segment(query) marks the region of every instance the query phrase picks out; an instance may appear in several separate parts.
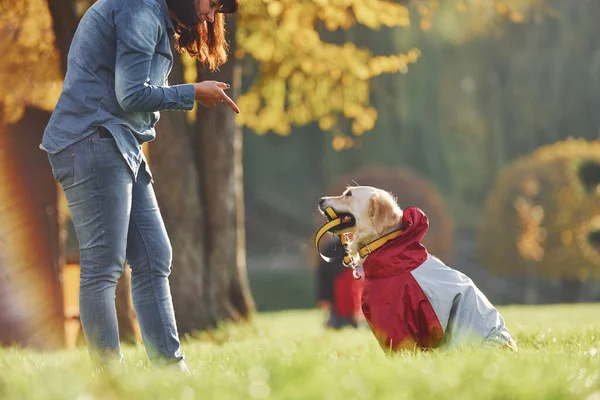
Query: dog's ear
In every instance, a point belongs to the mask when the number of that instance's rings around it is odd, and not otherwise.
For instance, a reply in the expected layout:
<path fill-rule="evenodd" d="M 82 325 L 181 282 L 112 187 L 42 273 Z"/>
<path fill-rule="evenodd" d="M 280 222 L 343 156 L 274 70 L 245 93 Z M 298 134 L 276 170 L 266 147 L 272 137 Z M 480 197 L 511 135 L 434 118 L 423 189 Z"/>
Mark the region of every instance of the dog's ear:
<path fill-rule="evenodd" d="M 386 196 L 380 193 L 376 193 L 370 198 L 368 210 L 368 214 L 378 234 L 380 234 L 397 223 L 397 217 L 394 211 L 394 205 L 392 196 Z"/>

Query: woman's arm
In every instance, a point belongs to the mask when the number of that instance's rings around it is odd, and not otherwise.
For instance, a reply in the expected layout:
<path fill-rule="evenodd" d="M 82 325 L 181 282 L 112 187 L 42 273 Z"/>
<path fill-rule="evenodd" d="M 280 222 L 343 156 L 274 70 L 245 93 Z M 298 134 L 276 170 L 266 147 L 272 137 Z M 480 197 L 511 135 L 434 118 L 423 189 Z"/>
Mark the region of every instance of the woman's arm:
<path fill-rule="evenodd" d="M 156 46 L 161 34 L 162 18 L 157 11 L 149 7 L 133 7 L 120 12 L 115 16 L 117 43 L 115 74 L 115 90 L 118 103 L 126 112 L 151 112 L 169 109 L 176 110 L 189 110 L 193 108 L 196 95 L 194 84 L 187 84 L 171 86 L 159 86 L 150 84 L 150 69 Z"/>

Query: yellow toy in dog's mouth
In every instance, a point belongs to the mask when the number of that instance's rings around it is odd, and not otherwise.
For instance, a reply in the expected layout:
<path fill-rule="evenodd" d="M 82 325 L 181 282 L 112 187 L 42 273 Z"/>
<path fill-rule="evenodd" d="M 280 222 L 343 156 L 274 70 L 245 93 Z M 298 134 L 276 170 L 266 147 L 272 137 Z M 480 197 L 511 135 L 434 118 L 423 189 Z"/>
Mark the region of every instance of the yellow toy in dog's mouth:
<path fill-rule="evenodd" d="M 348 228 L 354 226 L 355 220 L 351 214 L 347 213 L 343 213 L 337 214 L 332 207 L 328 207 L 323 211 L 328 220 L 326 224 L 321 227 L 315 236 L 315 247 L 322 259 L 329 263 L 342 261 L 345 266 L 351 266 L 351 258 L 347 255 L 342 258 L 336 257 L 330 257 L 322 254 L 319 248 L 319 243 L 322 237 L 328 232 L 335 233 Z M 344 246 L 346 245 L 346 239 L 344 235 L 339 235 Z"/>
<path fill-rule="evenodd" d="M 327 207 L 324 211 L 325 215 L 329 221 L 328 224 L 333 223 L 328 231 L 335 233 L 340 231 L 351 227 L 355 225 L 355 220 L 353 215 L 349 213 L 338 213 L 331 207 Z"/>

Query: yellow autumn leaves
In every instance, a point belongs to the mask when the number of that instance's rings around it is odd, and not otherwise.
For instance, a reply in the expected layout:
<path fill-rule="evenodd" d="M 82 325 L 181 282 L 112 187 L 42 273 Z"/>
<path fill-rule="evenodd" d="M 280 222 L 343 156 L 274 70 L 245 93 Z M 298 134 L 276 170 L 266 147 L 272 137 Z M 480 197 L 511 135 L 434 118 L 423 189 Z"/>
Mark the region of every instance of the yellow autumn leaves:
<path fill-rule="evenodd" d="M 347 30 L 357 24 L 373 29 L 384 27 L 410 27 L 412 21 L 424 30 L 430 29 L 434 18 L 439 16 L 444 4 L 438 0 L 419 1 L 411 8 L 415 16 L 403 2 L 381 0 L 244 0 L 243 11 L 239 13 L 236 57 L 242 59 L 247 57 L 258 61 L 256 71 L 252 72 L 253 84 L 238 102 L 243 111 L 236 121 L 260 133 L 271 131 L 284 135 L 291 131 L 291 126 L 318 122 L 321 128 L 343 136 L 334 143 L 335 148 L 346 148 L 350 142 L 348 136 L 363 134 L 374 127 L 378 112 L 369 105 L 370 79 L 382 74 L 408 73 L 410 68 L 421 56 L 420 49 L 406 49 L 405 53 L 374 56 L 369 48 L 361 48 L 353 44 L 356 32 Z M 45 0 L 28 0 L 16 2 L 0 2 L 0 49 L 3 55 L 0 65 L 0 80 L 11 83 L 0 89 L 0 122 L 11 122 L 19 118 L 24 106 L 28 104 L 48 109 L 54 105 L 61 88 L 60 74 L 51 20 Z M 510 16 L 516 20 L 541 0 L 494 0 L 490 3 L 482 0 L 449 0 L 453 5 L 453 14 L 469 13 L 471 23 L 482 24 L 480 17 L 492 13 Z M 329 32 L 334 32 L 336 44 L 328 42 L 322 37 Z M 196 70 L 192 63 L 185 71 Z"/>
<path fill-rule="evenodd" d="M 3 84 L 0 88 L 0 124 L 15 122 L 21 117 L 25 106 L 29 105 L 51 110 L 60 94 L 61 80 L 59 67 L 58 54 L 54 47 L 54 37 L 52 29 L 52 23 L 45 0 L 28 0 L 11 2 L 6 1 L 0 2 L 0 70 L 0 80 Z"/>
<path fill-rule="evenodd" d="M 316 0 L 301 2 L 290 0 L 250 0 L 245 3 L 244 13 L 240 14 L 237 57 L 242 58 L 248 55 L 260 62 L 259 74 L 249 91 L 239 99 L 238 103 L 244 112 L 238 116 L 238 122 L 260 133 L 272 131 L 282 135 L 289 134 L 292 125 L 303 125 L 316 121 L 323 130 L 338 130 L 340 135 L 350 134 L 339 130 L 338 123 L 340 119 L 350 120 L 352 134 L 360 135 L 374 127 L 378 112 L 369 105 L 370 79 L 384 73 L 408 72 L 409 65 L 416 62 L 422 53 L 417 49 L 411 49 L 405 54 L 395 54 L 388 56 L 373 56 L 369 49 L 356 47 L 348 36 L 341 44 L 328 43 L 320 38 L 323 30 L 345 30 L 358 23 L 375 30 L 382 26 L 395 27 L 407 27 L 410 23 L 409 10 L 405 6 L 388 1 L 376 0 Z M 340 149 L 348 147 L 351 139 L 336 136 L 334 147 Z M 265 13 L 272 18 L 264 18 Z"/>
<path fill-rule="evenodd" d="M 482 263 L 499 274 L 519 275 L 534 271 L 549 278 L 567 277 L 584 280 L 590 276 L 600 276 L 600 177 L 600 141 L 586 141 L 581 139 L 565 141 L 543 147 L 507 166 L 499 175 L 486 203 L 480 234 L 479 252 Z"/>
<path fill-rule="evenodd" d="M 440 34 L 448 40 L 457 43 L 463 43 L 475 37 L 482 35 L 498 34 L 502 22 L 507 20 L 513 23 L 523 23 L 535 16 L 539 16 L 550 12 L 543 7 L 545 0 L 449 0 L 442 2 L 435 2 L 438 4 L 420 7 L 418 8 L 422 16 L 421 23 L 421 28 L 426 31 L 432 28 L 432 15 L 436 16 L 436 26 Z"/>
<path fill-rule="evenodd" d="M 408 73 L 411 64 L 417 62 L 421 55 L 420 49 L 407 49 L 406 53 L 374 56 L 369 48 L 360 48 L 353 44 L 356 30 L 347 31 L 358 23 L 374 30 L 383 27 L 410 27 L 412 13 L 406 5 L 386 0 L 246 0 L 239 20 L 237 57 L 241 59 L 247 56 L 259 61 L 258 74 L 249 90 L 238 100 L 243 112 L 236 121 L 260 134 L 271 131 L 283 135 L 289 134 L 293 125 L 303 125 L 317 121 L 321 129 L 334 132 L 334 149 L 345 149 L 352 145 L 352 136 L 360 135 L 374 128 L 378 112 L 369 105 L 370 79 L 381 74 Z M 415 24 L 426 32 L 441 20 L 441 31 L 453 40 L 461 41 L 489 28 L 496 19 L 507 17 L 516 22 L 522 21 L 527 12 L 540 4 L 544 0 L 450 0 L 445 3 L 435 0 L 417 1 L 411 8 Z M 337 44 L 330 43 L 322 38 L 329 31 L 335 31 Z M 341 123 L 347 120 L 351 125 Z"/>

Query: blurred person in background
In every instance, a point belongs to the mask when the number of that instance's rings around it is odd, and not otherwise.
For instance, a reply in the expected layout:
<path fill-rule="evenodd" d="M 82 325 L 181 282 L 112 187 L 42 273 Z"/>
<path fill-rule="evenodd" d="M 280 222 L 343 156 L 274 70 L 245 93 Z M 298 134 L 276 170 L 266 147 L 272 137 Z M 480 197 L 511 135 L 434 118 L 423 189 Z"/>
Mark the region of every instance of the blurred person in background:
<path fill-rule="evenodd" d="M 167 80 L 173 63 L 170 40 L 175 37 L 176 50 L 189 53 L 213 71 L 228 60 L 228 48 L 225 38 L 225 15 L 238 10 L 238 0 L 98 0 L 90 7 L 80 21 L 69 51 L 67 70 L 62 93 L 44 133 L 40 148 L 47 152 L 54 177 L 64 189 L 80 248 L 80 313 L 84 334 L 92 358 L 103 366 L 122 361 L 115 304 L 115 289 L 127 259 L 131 269 L 132 298 L 148 355 L 152 363 L 171 365 L 189 373 L 180 346 L 168 277 L 171 271 L 172 249 L 154 193 L 151 174 L 141 146 L 155 138 L 154 127 L 162 110 L 192 111 L 195 101 L 210 108 L 222 102 L 239 114 L 239 108 L 224 92 L 231 86 L 222 82 L 210 81 L 170 86 Z"/>
<path fill-rule="evenodd" d="M 319 308 L 328 312 L 328 319 L 325 325 L 330 328 L 337 329 L 348 327 L 358 327 L 364 319 L 361 308 L 361 298 L 364 279 L 357 280 L 354 278 L 352 269 L 344 266 L 340 260 L 330 264 L 319 257 L 316 276 L 317 280 L 317 304 Z M 342 258 L 345 254 L 343 247 L 339 240 L 329 237 L 323 237 L 322 241 L 325 242 L 323 248 L 326 255 L 330 257 Z"/>

